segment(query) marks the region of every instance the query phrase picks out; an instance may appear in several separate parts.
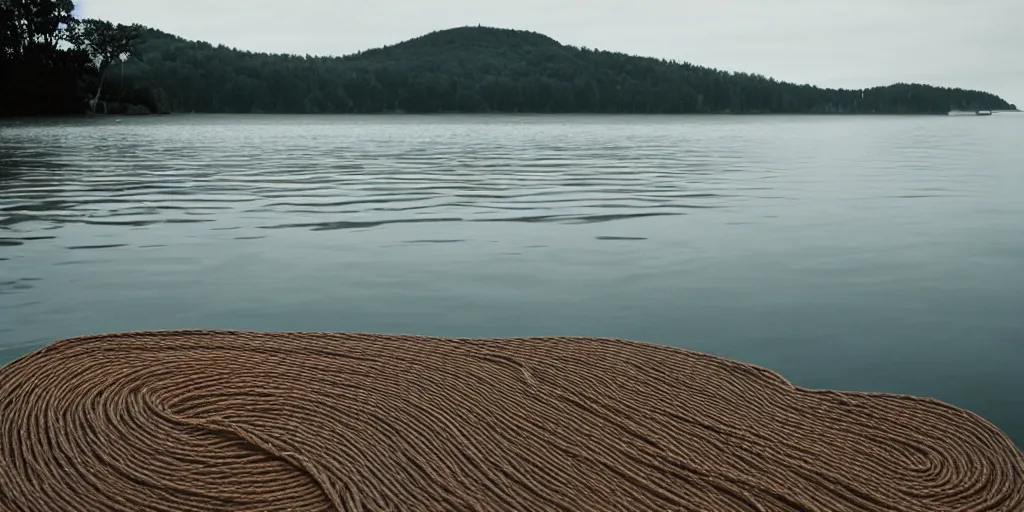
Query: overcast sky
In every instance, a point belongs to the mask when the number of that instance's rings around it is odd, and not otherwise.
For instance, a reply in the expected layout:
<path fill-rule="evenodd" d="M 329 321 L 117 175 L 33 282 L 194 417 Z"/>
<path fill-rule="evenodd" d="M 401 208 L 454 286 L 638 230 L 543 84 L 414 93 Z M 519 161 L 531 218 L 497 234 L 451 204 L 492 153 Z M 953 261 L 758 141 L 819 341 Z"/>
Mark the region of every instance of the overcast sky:
<path fill-rule="evenodd" d="M 1024 104 L 1024 0 L 585 0 L 362 0 L 288 0 L 76 0 L 79 16 L 101 18 L 123 23 L 137 22 L 185 37 L 255 51 L 323 55 L 341 55 L 405 40 L 434 30 L 477 24 L 537 31 L 569 44 L 684 61 L 722 69 L 760 73 L 788 81 L 838 87 L 862 87 L 902 81 L 980 89 L 999 94 L 1012 103 Z"/>

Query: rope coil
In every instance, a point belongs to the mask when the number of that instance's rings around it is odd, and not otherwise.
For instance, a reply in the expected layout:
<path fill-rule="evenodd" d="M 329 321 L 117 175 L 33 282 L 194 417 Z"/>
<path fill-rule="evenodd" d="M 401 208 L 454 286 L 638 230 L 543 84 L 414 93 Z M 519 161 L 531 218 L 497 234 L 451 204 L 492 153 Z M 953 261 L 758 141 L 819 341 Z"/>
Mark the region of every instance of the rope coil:
<path fill-rule="evenodd" d="M 73 510 L 164 511 L 223 510 L 735 510 L 1024 511 L 1024 456 L 998 428 L 972 413 L 933 400 L 906 396 L 807 390 L 795 387 L 772 371 L 709 355 L 643 343 L 594 338 L 454 339 L 343 333 L 257 333 L 226 331 L 173 331 L 111 334 L 58 341 L 0 369 L 0 510 L 39 511 Z"/>

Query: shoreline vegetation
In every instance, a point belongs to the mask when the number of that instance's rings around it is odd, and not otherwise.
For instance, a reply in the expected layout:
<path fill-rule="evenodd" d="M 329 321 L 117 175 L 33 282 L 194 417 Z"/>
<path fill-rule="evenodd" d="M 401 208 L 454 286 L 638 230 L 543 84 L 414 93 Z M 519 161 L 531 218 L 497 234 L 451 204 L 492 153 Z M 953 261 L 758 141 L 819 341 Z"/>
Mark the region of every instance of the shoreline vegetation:
<path fill-rule="evenodd" d="M 0 115 L 12 116 L 105 113 L 122 115 L 162 113 L 401 114 L 458 113 L 653 114 L 946 114 L 952 111 L 1017 111 L 1017 107 L 996 95 L 981 91 L 903 83 L 863 89 L 832 89 L 780 81 L 762 75 L 723 71 L 693 64 L 571 46 L 534 32 L 477 26 L 442 30 L 403 42 L 342 57 L 320 57 L 257 53 L 185 39 L 140 25 L 115 25 L 105 21 L 74 18 L 72 0 L 0 0 L 0 77 Z"/>

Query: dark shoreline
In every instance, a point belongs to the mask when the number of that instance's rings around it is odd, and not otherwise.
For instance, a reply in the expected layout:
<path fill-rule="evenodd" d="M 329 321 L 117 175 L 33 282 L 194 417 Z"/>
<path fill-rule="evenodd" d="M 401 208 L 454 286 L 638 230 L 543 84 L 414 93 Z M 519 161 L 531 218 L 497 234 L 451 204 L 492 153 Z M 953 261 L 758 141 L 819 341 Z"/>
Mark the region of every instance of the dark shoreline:
<path fill-rule="evenodd" d="M 66 115 L 39 115 L 0 117 L 4 120 L 35 119 L 126 118 L 198 116 L 265 116 L 340 117 L 409 117 L 490 116 L 524 117 L 528 116 L 547 117 L 561 116 L 570 117 L 595 117 L 599 116 L 618 117 L 728 117 L 732 116 L 737 117 L 950 117 L 948 113 L 753 113 L 749 112 L 735 113 L 718 112 L 710 113 L 628 113 L 574 112 L 559 113 L 545 112 L 456 112 L 427 113 L 411 112 L 324 113 L 286 113 L 270 112 L 264 113 L 242 112 L 182 112 L 135 114 L 115 114 L 89 113 Z M 993 114 L 1007 114 L 1024 113 L 1024 111 L 992 111 Z M 962 117 L 978 117 L 965 113 Z"/>

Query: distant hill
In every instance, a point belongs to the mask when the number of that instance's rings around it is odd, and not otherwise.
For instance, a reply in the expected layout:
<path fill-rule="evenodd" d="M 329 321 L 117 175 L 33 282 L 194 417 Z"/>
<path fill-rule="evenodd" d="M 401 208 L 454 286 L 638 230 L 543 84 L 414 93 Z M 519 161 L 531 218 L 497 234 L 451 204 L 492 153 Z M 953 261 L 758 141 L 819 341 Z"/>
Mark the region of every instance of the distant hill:
<path fill-rule="evenodd" d="M 483 27 L 464 27 L 435 32 L 391 46 L 342 57 L 309 57 L 253 53 L 184 39 L 148 28 L 137 46 L 136 55 L 124 65 L 124 87 L 113 69 L 107 99 L 128 99 L 149 104 L 153 109 L 178 112 L 245 113 L 515 112 L 664 113 L 945 113 L 951 110 L 1012 109 L 1016 106 L 988 92 L 903 83 L 861 90 L 828 89 L 782 82 L 759 75 L 732 73 L 690 64 L 562 45 L 550 37 L 531 32 Z"/>

